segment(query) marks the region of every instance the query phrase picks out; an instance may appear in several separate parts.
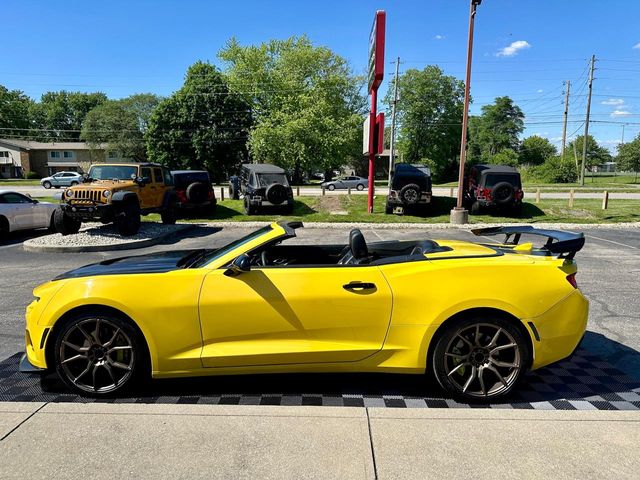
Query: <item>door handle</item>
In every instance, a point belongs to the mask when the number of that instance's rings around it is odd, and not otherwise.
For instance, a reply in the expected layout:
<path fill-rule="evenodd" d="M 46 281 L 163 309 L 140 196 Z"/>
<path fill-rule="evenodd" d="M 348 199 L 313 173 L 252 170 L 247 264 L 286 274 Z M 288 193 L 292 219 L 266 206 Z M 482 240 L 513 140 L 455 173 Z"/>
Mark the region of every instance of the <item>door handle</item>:
<path fill-rule="evenodd" d="M 353 282 L 343 285 L 344 289 L 349 291 L 366 290 L 375 289 L 376 285 L 373 283 L 360 282 L 356 281 L 357 282 Z"/>

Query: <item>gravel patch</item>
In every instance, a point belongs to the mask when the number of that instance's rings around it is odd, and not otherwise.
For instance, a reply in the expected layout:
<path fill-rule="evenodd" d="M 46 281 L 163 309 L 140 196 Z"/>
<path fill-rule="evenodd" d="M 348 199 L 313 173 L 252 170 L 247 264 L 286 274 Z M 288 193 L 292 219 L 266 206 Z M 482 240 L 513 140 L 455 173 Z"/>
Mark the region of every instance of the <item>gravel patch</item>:
<path fill-rule="evenodd" d="M 151 222 L 143 222 L 138 233 L 127 237 L 120 236 L 114 224 L 89 223 L 83 224 L 80 231 L 76 234 L 64 236 L 59 233 L 42 236 L 25 241 L 23 245 L 24 249 L 30 251 L 98 251 L 140 248 L 155 244 L 178 232 L 197 227 L 197 224 L 187 224 L 167 225 Z"/>

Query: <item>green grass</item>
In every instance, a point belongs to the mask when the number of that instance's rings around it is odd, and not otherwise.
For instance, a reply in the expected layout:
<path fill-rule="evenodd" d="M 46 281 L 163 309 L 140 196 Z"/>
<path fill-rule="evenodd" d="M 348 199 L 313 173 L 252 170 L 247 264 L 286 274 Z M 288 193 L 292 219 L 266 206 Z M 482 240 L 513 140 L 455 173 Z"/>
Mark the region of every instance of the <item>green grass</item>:
<path fill-rule="evenodd" d="M 40 180 L 36 179 L 0 179 L 0 185 L 4 186 L 11 185 L 34 186 L 40 185 Z"/>
<path fill-rule="evenodd" d="M 297 197 L 293 215 L 282 215 L 276 210 L 259 215 L 248 216 L 244 214 L 241 200 L 226 200 L 219 203 L 215 214 L 204 216 L 196 216 L 182 219 L 189 222 L 228 221 L 240 222 L 253 221 L 269 222 L 283 218 L 314 222 L 335 222 L 414 223 L 448 223 L 451 209 L 455 206 L 455 199 L 446 197 L 435 197 L 433 203 L 425 214 L 417 216 L 411 215 L 384 215 L 384 196 L 380 195 L 374 200 L 374 214 L 366 214 L 366 197 L 362 195 L 344 196 L 337 197 L 340 203 L 331 207 L 333 211 L 339 210 L 347 214 L 333 214 L 325 206 L 323 199 L 328 197 Z M 500 215 L 496 213 L 470 216 L 471 223 L 494 223 L 507 222 L 538 223 L 542 222 L 567 223 L 612 223 L 640 221 L 640 200 L 610 200 L 608 210 L 601 210 L 601 199 L 575 199 L 573 208 L 568 208 L 568 200 L 542 200 L 540 204 L 524 203 L 522 215 L 518 217 Z M 145 217 L 152 221 L 159 221 L 159 215 L 155 214 Z"/>

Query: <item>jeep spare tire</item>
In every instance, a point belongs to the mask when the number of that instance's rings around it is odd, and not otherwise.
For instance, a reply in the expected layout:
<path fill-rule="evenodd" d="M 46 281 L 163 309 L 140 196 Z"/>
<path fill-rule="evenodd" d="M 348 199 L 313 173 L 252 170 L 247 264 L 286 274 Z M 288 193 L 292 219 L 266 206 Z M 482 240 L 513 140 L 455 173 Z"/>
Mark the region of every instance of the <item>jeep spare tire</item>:
<path fill-rule="evenodd" d="M 207 200 L 208 196 L 208 189 L 207 185 L 201 182 L 194 182 L 189 185 L 186 190 L 186 196 L 189 202 L 193 204 L 202 204 Z"/>
<path fill-rule="evenodd" d="M 417 203 L 420 199 L 420 187 L 415 184 L 408 184 L 401 189 L 399 193 L 399 197 L 402 202 L 408 205 L 412 205 Z"/>
<path fill-rule="evenodd" d="M 492 188 L 491 197 L 497 205 L 503 205 L 511 203 L 514 199 L 515 193 L 513 186 L 507 182 L 499 182 Z"/>
<path fill-rule="evenodd" d="M 270 203 L 274 205 L 278 205 L 284 202 L 287 198 L 287 190 L 285 186 L 281 184 L 275 183 L 268 186 L 265 194 L 266 198 Z"/>

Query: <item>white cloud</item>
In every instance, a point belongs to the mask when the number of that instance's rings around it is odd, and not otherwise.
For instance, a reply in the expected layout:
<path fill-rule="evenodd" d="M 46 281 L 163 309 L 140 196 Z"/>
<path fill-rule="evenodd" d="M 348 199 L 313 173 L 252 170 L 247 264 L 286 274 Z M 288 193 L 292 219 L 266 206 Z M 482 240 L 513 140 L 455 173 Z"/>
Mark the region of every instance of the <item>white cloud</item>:
<path fill-rule="evenodd" d="M 634 49 L 640 49 L 640 42 L 636 44 L 631 48 Z"/>
<path fill-rule="evenodd" d="M 631 115 L 631 112 L 624 110 L 617 109 L 613 111 L 610 116 L 613 117 L 626 116 Z"/>
<path fill-rule="evenodd" d="M 543 93 L 544 90 L 543 89 L 539 89 L 538 88 L 537 93 Z"/>
<path fill-rule="evenodd" d="M 437 36 L 436 34 L 434 38 L 437 40 L 442 40 L 446 38 L 444 35 L 442 35 L 438 34 Z"/>
<path fill-rule="evenodd" d="M 624 105 L 625 101 L 623 99 L 609 98 L 609 99 L 602 101 L 601 104 L 606 105 L 619 106 Z"/>
<path fill-rule="evenodd" d="M 527 41 L 521 40 L 513 42 L 508 46 L 501 49 L 496 53 L 496 56 L 503 56 L 507 57 L 509 56 L 513 56 L 523 49 L 531 48 L 531 45 Z"/>

